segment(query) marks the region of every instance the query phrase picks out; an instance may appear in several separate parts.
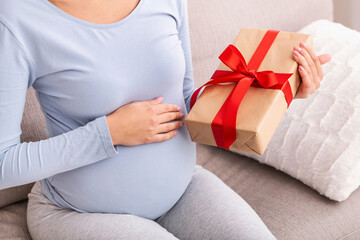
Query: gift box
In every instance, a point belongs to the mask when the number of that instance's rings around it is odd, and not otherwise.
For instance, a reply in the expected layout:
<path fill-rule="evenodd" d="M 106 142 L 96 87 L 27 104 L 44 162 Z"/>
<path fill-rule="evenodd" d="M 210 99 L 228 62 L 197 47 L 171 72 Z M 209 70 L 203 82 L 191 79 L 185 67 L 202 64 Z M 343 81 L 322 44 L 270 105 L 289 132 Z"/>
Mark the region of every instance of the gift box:
<path fill-rule="evenodd" d="M 301 41 L 312 47 L 313 43 L 311 35 L 290 32 L 250 28 L 242 28 L 234 42 L 228 46 L 220 56 L 220 65 L 209 81 L 195 91 L 191 99 L 191 109 L 185 120 L 186 125 L 191 137 L 192 141 L 204 144 L 216 146 L 223 148 L 258 154 L 263 154 L 270 140 L 297 91 L 300 85 L 301 80 L 298 70 L 298 63 L 292 58 L 293 47 Z M 203 88 L 205 89 L 198 98 L 199 91 Z"/>

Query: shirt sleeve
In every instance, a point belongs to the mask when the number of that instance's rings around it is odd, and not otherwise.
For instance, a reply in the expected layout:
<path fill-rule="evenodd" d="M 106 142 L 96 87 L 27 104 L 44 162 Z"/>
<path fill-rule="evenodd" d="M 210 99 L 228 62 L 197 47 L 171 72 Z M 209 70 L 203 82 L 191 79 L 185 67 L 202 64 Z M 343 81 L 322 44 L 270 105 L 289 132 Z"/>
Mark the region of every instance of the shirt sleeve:
<path fill-rule="evenodd" d="M 190 39 L 188 20 L 188 9 L 187 4 L 188 6 L 187 0 L 181 0 L 182 2 L 181 19 L 181 23 L 179 27 L 179 39 L 181 40 L 182 46 L 184 53 L 186 66 L 183 87 L 183 92 L 185 104 L 186 104 L 187 112 L 190 112 L 190 104 L 191 98 L 193 94 L 196 89 L 194 87 L 193 70 L 192 59 Z M 198 99 L 201 94 L 204 89 L 205 88 L 202 88 L 197 97 Z"/>
<path fill-rule="evenodd" d="M 34 142 L 26 142 L 20 143 L 21 124 L 26 98 L 26 94 L 28 89 L 32 84 L 35 77 L 34 70 L 31 59 L 23 45 L 18 40 L 18 39 L 4 23 L 0 22 L 0 189 L 22 185 L 43 179 L 59 173 L 67 171 L 100 161 L 118 153 L 112 142 L 111 136 L 107 125 L 106 116 L 101 116 L 89 122 L 85 125 L 62 134 L 47 139 Z"/>

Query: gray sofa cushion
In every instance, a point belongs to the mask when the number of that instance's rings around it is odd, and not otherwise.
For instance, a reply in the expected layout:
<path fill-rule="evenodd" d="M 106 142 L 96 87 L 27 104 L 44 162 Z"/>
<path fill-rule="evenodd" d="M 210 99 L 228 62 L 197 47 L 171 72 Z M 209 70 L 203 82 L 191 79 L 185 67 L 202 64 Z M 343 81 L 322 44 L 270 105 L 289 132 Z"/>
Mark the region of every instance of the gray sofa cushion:
<path fill-rule="evenodd" d="M 1 190 L 0 191 L 0 208 L 19 201 L 23 200 L 27 198 L 27 195 L 30 191 L 34 183 L 29 183 L 31 184 L 28 184 L 16 187 L 9 188 Z"/>
<path fill-rule="evenodd" d="M 24 240 L 31 239 L 29 232 L 27 228 L 26 215 L 27 203 L 27 199 L 22 201 L 5 207 L 0 209 L 0 239 Z"/>
<path fill-rule="evenodd" d="M 40 109 L 40 106 L 36 98 L 34 87 L 30 87 L 28 91 L 27 90 L 26 102 L 24 110 L 23 117 L 21 125 L 22 132 L 21 137 L 21 142 L 37 141 L 48 138 L 48 137 L 45 131 L 45 118 L 43 114 Z"/>

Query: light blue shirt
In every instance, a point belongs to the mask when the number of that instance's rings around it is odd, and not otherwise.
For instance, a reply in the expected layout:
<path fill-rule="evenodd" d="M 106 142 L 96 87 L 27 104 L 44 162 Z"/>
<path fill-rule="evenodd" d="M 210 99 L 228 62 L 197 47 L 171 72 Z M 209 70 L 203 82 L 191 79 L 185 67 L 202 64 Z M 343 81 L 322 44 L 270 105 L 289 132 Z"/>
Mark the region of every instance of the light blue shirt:
<path fill-rule="evenodd" d="M 178 135 L 167 141 L 134 146 L 113 145 L 105 116 L 122 106 L 133 101 L 146 101 L 163 95 L 163 103 L 179 104 L 186 117 L 194 87 L 186 0 L 141 0 L 132 13 L 120 21 L 109 24 L 98 24 L 85 21 L 68 14 L 46 0 L 0 0 L 0 184 L 0 189 L 21 185 L 42 179 L 44 194 L 58 206 L 83 212 L 128 213 L 151 219 L 155 219 L 170 209 L 180 199 L 191 179 L 196 162 L 196 149 L 185 126 L 178 128 Z M 49 138 L 41 141 L 20 143 L 21 123 L 27 90 L 31 85 L 36 91 L 36 95 L 46 119 L 46 128 Z"/>

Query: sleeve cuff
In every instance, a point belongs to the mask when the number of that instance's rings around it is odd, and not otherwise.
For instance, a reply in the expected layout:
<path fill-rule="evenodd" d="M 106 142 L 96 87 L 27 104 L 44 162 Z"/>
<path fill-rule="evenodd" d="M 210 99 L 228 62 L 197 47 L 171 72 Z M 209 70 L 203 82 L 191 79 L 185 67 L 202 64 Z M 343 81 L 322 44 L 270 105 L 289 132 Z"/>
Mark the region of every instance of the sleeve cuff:
<path fill-rule="evenodd" d="M 104 115 L 95 119 L 96 125 L 100 134 L 103 145 L 109 157 L 114 155 L 117 154 L 118 154 L 118 152 L 113 143 L 112 140 L 109 128 L 108 127 L 106 119 L 106 116 Z"/>

